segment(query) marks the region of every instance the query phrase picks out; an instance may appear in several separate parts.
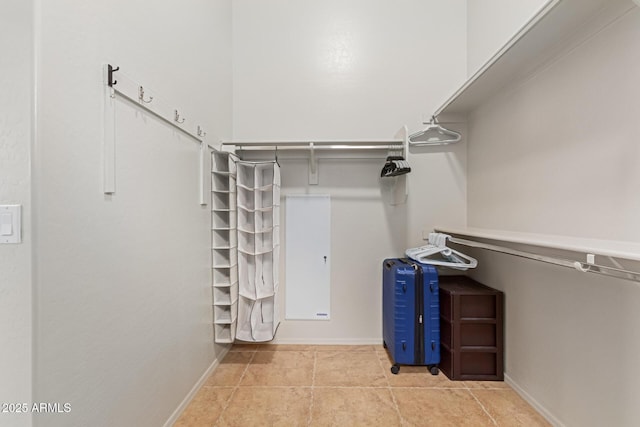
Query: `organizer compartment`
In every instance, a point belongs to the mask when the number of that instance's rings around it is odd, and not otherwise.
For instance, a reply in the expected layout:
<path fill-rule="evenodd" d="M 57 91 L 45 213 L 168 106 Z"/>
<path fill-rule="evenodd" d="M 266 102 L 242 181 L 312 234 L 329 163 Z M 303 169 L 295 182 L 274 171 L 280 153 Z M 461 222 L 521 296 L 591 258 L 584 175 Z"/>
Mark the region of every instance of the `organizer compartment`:
<path fill-rule="evenodd" d="M 238 269 L 237 264 L 229 267 L 213 267 L 213 280 L 214 286 L 228 286 L 232 284 L 237 282 L 238 273 Z"/>
<path fill-rule="evenodd" d="M 226 305 L 232 305 L 237 301 L 239 296 L 237 283 L 227 286 L 213 286 L 213 300 L 214 308 Z M 214 315 L 215 318 L 215 312 Z"/>
<path fill-rule="evenodd" d="M 236 218 L 235 212 L 227 210 L 212 210 L 212 229 L 218 229 L 231 230 L 236 228 L 237 219 Z"/>
<path fill-rule="evenodd" d="M 255 203 L 256 209 L 265 210 L 269 209 L 273 207 L 274 203 L 273 197 L 274 197 L 273 193 L 270 191 L 258 190 L 255 193 Z M 271 190 L 272 186 L 268 187 Z"/>
<path fill-rule="evenodd" d="M 255 210 L 256 204 L 254 191 L 250 189 L 239 187 L 237 193 L 238 201 L 237 199 L 238 206 L 242 209 L 247 211 L 251 211 Z"/>
<path fill-rule="evenodd" d="M 239 187 L 248 189 L 252 189 L 256 186 L 254 185 L 255 179 L 254 168 L 253 164 L 241 163 L 237 165 L 237 182 Z"/>
<path fill-rule="evenodd" d="M 212 194 L 213 204 L 216 210 L 232 210 L 236 203 L 231 201 L 233 200 L 235 201 L 235 198 L 232 199 L 231 194 L 227 192 L 222 193 L 213 191 Z"/>
<path fill-rule="evenodd" d="M 275 297 L 271 297 L 259 299 L 249 299 L 241 296 L 238 305 L 238 327 L 236 335 L 237 338 L 244 341 L 257 342 L 271 341 L 273 338 L 279 322 L 277 316 L 277 309 Z"/>
<path fill-rule="evenodd" d="M 212 232 L 212 240 L 214 249 L 231 249 L 237 247 L 237 234 L 229 229 L 213 229 Z"/>
<path fill-rule="evenodd" d="M 212 173 L 212 191 L 223 192 L 230 192 L 230 186 L 231 186 L 228 174 Z"/>
<path fill-rule="evenodd" d="M 259 189 L 270 186 L 274 185 L 274 167 L 269 163 L 265 164 L 257 164 L 255 167 L 255 178 L 254 187 Z"/>
<path fill-rule="evenodd" d="M 217 173 L 229 172 L 231 171 L 230 164 L 229 154 L 225 152 L 214 151 L 212 154 L 212 170 Z"/>
<path fill-rule="evenodd" d="M 228 324 L 214 324 L 214 338 L 217 343 L 232 343 L 235 341 L 236 331 L 236 322 Z"/>
<path fill-rule="evenodd" d="M 213 257 L 213 267 L 229 267 L 238 264 L 237 251 L 233 249 L 212 249 Z"/>
<path fill-rule="evenodd" d="M 263 232 L 268 231 L 273 229 L 274 223 L 274 217 L 272 211 L 256 211 L 253 216 L 254 228 L 256 232 Z"/>
<path fill-rule="evenodd" d="M 244 253 L 239 253 L 239 277 L 240 295 L 241 295 L 247 298 L 256 299 L 256 266 L 255 255 L 252 255 Z"/>
<path fill-rule="evenodd" d="M 237 303 L 238 305 L 237 299 L 230 304 L 214 305 L 214 323 L 219 324 L 229 324 L 236 321 L 237 317 Z"/>

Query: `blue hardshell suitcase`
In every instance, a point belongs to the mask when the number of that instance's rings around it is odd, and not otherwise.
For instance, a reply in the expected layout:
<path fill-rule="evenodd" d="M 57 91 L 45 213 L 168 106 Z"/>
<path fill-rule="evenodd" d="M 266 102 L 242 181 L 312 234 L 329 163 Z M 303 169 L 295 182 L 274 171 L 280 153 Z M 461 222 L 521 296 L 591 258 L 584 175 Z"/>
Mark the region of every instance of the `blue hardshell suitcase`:
<path fill-rule="evenodd" d="M 391 373 L 398 374 L 401 365 L 426 365 L 433 376 L 438 374 L 438 364 L 440 360 L 440 324 L 438 281 L 437 269 L 432 265 L 421 264 L 408 259 L 386 259 L 383 264 L 383 335 L 384 345 L 388 350 L 394 363 L 391 369 Z"/>

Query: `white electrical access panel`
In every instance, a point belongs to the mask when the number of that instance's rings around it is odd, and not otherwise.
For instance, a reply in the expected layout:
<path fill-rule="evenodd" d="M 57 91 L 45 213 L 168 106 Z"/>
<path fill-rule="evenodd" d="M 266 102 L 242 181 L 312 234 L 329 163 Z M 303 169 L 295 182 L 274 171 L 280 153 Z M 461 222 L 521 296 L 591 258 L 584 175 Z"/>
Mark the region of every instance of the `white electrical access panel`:
<path fill-rule="evenodd" d="M 286 230 L 285 234 L 286 248 L 286 256 L 285 317 L 289 320 L 330 320 L 330 277 L 331 271 L 330 244 L 331 224 L 330 226 L 331 208 L 330 195 L 307 194 L 303 195 L 286 195 Z"/>
<path fill-rule="evenodd" d="M 4 244 L 21 243 L 21 205 L 0 205 L 0 244 Z"/>

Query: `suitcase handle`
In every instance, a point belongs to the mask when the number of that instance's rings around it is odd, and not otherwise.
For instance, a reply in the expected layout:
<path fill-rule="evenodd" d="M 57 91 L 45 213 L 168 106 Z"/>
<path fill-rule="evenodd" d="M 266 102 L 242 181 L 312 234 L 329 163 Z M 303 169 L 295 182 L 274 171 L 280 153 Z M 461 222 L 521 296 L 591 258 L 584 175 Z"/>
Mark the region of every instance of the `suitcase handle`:
<path fill-rule="evenodd" d="M 395 260 L 385 261 L 385 266 L 389 271 L 395 264 Z M 412 265 L 412 264 L 408 259 L 404 258 L 400 258 L 396 260 L 403 264 Z M 414 264 L 414 268 L 416 267 Z"/>

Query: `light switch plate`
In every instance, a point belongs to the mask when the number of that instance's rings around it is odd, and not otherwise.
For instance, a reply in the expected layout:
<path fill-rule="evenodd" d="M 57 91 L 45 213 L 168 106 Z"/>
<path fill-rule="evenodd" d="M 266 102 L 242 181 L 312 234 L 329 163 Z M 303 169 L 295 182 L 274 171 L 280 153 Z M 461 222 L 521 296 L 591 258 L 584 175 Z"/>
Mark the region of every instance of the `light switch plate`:
<path fill-rule="evenodd" d="M 21 243 L 22 241 L 21 237 L 22 233 L 21 226 L 21 205 L 0 205 L 0 244 L 4 244 Z"/>

